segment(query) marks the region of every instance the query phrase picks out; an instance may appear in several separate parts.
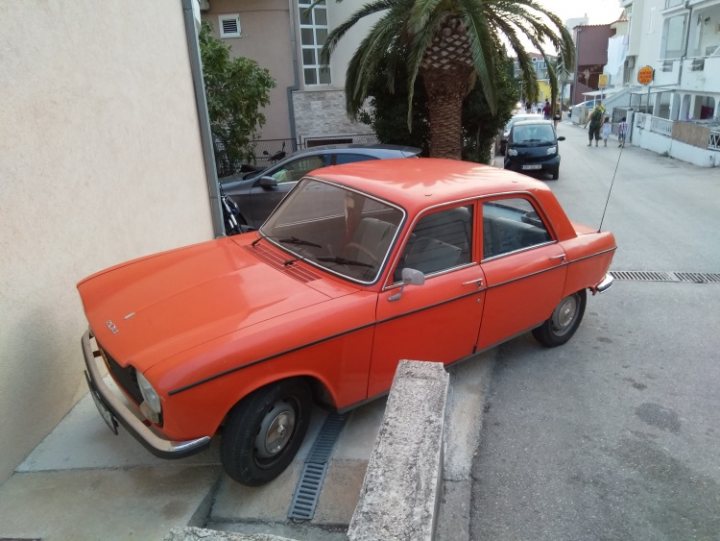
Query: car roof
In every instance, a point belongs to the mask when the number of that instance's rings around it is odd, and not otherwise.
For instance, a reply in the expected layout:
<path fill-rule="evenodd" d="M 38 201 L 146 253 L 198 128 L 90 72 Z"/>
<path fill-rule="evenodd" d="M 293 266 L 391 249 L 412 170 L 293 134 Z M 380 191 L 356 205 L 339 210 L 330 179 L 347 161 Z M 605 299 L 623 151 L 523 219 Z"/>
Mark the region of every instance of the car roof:
<path fill-rule="evenodd" d="M 416 147 L 399 145 L 383 144 L 379 143 L 375 144 L 367 144 L 352 143 L 348 144 L 339 144 L 314 146 L 292 153 L 296 155 L 313 152 L 333 150 L 353 150 L 357 151 L 368 150 L 385 150 L 401 152 L 407 152 L 415 154 L 419 154 L 422 150 Z"/>
<path fill-rule="evenodd" d="M 552 126 L 554 125 L 552 121 L 548 120 L 540 119 L 535 120 L 524 120 L 513 123 L 513 128 L 517 126 L 538 125 L 548 125 Z"/>
<path fill-rule="evenodd" d="M 519 120 L 525 118 L 538 118 L 542 119 L 543 118 L 543 114 L 533 113 L 520 113 L 513 115 L 510 120 L 514 120 L 512 119 Z"/>
<path fill-rule="evenodd" d="M 403 159 L 357 162 L 350 164 L 327 167 L 315 171 L 310 176 L 344 185 L 376 196 L 402 206 L 411 213 L 416 213 L 425 208 L 459 200 L 503 193 L 522 192 L 550 192 L 549 188 L 542 182 L 517 173 L 481 164 L 456 160 L 433 158 L 418 158 L 410 160 Z"/>

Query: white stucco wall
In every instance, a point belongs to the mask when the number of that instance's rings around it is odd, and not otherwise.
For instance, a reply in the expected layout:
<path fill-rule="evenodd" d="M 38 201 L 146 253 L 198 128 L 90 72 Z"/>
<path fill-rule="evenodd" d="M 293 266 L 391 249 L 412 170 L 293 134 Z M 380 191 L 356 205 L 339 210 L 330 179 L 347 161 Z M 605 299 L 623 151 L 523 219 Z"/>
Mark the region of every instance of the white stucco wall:
<path fill-rule="evenodd" d="M 642 129 L 639 124 L 640 118 L 644 115 L 636 114 L 633 119 L 633 123 L 631 143 L 636 146 L 652 151 L 658 154 L 665 155 L 702 167 L 715 167 L 720 166 L 720 152 L 693 146 L 658 133 L 653 132 L 649 129 L 651 116 L 645 114 L 645 123 Z"/>
<path fill-rule="evenodd" d="M 4 481 L 18 464 L 86 391 L 79 339 L 87 324 L 74 284 L 84 276 L 115 263 L 144 254 L 212 238 L 212 228 L 181 4 L 178 0 L 115 0 L 103 2 L 92 0 L 27 0 L 3 3 L 0 42 L 0 276 L 0 482 Z"/>
<path fill-rule="evenodd" d="M 364 18 L 357 22 L 345 35 L 339 42 L 331 58 L 331 73 L 332 87 L 345 90 L 346 71 L 352 57 L 361 43 L 369 33 L 376 22 L 382 18 L 384 11 Z M 362 7 L 365 3 L 348 1 L 344 2 L 329 2 L 328 7 L 328 23 L 331 30 L 343 23 Z"/>

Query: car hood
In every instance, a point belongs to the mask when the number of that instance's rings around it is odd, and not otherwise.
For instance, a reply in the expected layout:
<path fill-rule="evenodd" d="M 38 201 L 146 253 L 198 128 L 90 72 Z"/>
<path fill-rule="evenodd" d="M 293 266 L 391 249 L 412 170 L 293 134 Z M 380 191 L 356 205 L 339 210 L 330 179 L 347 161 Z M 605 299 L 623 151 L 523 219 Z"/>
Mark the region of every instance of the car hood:
<path fill-rule="evenodd" d="M 78 287 L 90 326 L 99 343 L 122 367 L 131 364 L 143 372 L 162 360 L 213 339 L 308 306 L 324 302 L 351 291 L 340 288 L 312 288 L 307 282 L 259 257 L 252 246 L 236 244 L 229 237 L 138 259 L 97 273 L 80 282 Z"/>

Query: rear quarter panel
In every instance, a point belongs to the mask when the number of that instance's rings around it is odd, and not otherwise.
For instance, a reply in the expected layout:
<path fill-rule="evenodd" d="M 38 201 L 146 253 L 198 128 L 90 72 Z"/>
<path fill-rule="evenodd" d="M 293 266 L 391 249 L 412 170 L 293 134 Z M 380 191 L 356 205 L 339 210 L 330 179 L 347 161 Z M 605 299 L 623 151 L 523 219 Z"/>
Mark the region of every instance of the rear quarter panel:
<path fill-rule="evenodd" d="M 595 287 L 603 278 L 608 271 L 616 249 L 615 237 L 609 232 L 579 234 L 579 235 L 563 242 L 568 265 L 564 295 L 569 295 L 585 288 Z"/>

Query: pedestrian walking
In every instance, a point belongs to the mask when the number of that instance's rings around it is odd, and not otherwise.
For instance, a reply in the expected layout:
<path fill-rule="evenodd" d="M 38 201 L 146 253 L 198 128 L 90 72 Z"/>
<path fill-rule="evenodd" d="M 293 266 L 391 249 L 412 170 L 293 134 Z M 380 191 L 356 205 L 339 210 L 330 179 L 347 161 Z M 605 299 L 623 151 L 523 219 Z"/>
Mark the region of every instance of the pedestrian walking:
<path fill-rule="evenodd" d="M 553 114 L 553 119 L 555 128 L 557 128 L 557 123 L 561 120 L 562 116 L 562 110 L 560 102 L 556 102 Z"/>
<path fill-rule="evenodd" d="M 604 146 L 607 147 L 607 142 L 611 132 L 612 127 L 608 115 L 604 119 L 603 124 L 601 130 L 601 136 L 604 142 Z"/>
<path fill-rule="evenodd" d="M 628 128 L 628 125 L 626 121 L 626 117 L 622 117 L 621 121 L 618 126 L 618 137 L 619 147 L 624 147 L 625 142 Z"/>
<path fill-rule="evenodd" d="M 542 109 L 544 118 L 545 120 L 549 120 L 551 119 L 552 111 L 552 107 L 547 99 L 546 99 Z"/>
<path fill-rule="evenodd" d="M 604 109 L 599 101 L 598 103 L 591 113 L 588 121 L 585 125 L 589 124 L 588 131 L 588 135 L 589 141 L 587 146 L 591 146 L 594 137 L 595 141 L 595 146 L 598 146 L 600 135 L 600 131 L 603 120 Z"/>

